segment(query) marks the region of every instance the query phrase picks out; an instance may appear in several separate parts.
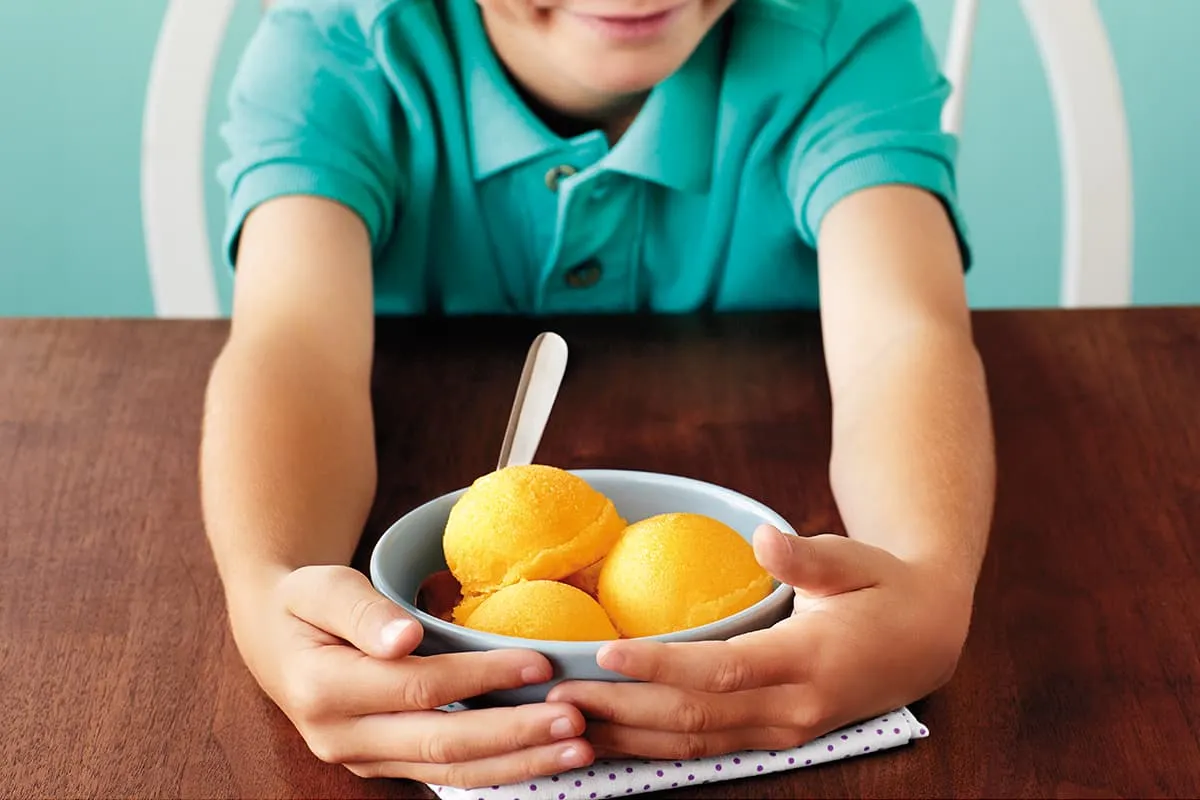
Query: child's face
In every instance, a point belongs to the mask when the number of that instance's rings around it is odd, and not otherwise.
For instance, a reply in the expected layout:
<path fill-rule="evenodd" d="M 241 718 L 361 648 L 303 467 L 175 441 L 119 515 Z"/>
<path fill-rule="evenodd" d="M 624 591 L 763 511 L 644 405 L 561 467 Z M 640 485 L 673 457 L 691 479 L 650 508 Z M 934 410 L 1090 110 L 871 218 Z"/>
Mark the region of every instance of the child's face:
<path fill-rule="evenodd" d="M 570 86 L 598 100 L 616 98 L 646 91 L 673 73 L 686 61 L 707 33 L 735 0 L 479 0 L 489 32 L 502 61 L 524 82 L 540 94 L 538 83 L 557 85 L 546 94 L 560 94 Z"/>

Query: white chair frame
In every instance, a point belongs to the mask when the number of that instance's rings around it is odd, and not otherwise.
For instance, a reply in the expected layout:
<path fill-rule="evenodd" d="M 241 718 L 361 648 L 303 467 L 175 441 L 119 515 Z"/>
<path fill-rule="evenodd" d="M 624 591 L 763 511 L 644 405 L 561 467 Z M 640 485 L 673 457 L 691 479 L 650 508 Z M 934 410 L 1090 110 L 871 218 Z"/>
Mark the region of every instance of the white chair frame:
<path fill-rule="evenodd" d="M 1119 77 L 1095 0 L 1021 0 L 1047 74 L 1056 114 L 1064 187 L 1064 220 L 1061 304 L 1068 307 L 1129 305 L 1132 293 L 1133 192 L 1130 145 Z M 205 206 L 204 141 L 213 74 L 236 0 L 170 0 L 152 63 L 143 124 L 141 189 L 145 243 L 156 314 L 163 317 L 212 318 L 220 313 Z M 943 69 L 953 88 L 942 118 L 946 130 L 960 134 L 980 0 L 956 0 Z"/>
<path fill-rule="evenodd" d="M 1133 231 L 1134 227 L 1132 157 L 1120 79 L 1103 21 L 1094 0 L 1022 0 L 1022 7 L 1047 74 L 1056 116 L 1062 172 L 1064 212 L 1060 305 L 1070 308 L 1127 306 L 1132 302 Z M 955 0 L 943 70 L 954 89 L 943 113 L 943 127 L 960 135 L 980 0 Z"/>
<path fill-rule="evenodd" d="M 156 316 L 179 318 L 211 318 L 221 314 L 207 222 L 204 166 L 206 122 L 214 72 L 236 0 L 169 0 L 152 64 L 144 113 L 141 164 L 142 215 L 146 251 Z"/>

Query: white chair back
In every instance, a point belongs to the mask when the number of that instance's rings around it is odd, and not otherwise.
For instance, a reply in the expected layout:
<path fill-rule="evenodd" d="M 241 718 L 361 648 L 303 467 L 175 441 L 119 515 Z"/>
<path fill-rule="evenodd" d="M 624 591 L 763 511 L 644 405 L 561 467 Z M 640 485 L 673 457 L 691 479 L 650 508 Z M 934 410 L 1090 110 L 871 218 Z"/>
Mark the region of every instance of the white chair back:
<path fill-rule="evenodd" d="M 1119 76 L 1101 16 L 1094 0 L 1022 0 L 1022 7 L 1046 71 L 1056 116 L 1063 184 L 1064 216 L 1061 304 L 1066 307 L 1105 307 L 1129 305 L 1132 300 L 1133 180 L 1128 127 Z M 943 69 L 953 88 L 943 114 L 943 127 L 960 135 L 980 0 L 955 0 Z"/>
<path fill-rule="evenodd" d="M 213 75 L 236 0 L 169 0 L 152 64 L 144 112 L 141 163 L 142 216 L 146 251 L 156 316 L 175 318 L 212 318 L 220 314 L 205 204 L 205 132 Z"/>

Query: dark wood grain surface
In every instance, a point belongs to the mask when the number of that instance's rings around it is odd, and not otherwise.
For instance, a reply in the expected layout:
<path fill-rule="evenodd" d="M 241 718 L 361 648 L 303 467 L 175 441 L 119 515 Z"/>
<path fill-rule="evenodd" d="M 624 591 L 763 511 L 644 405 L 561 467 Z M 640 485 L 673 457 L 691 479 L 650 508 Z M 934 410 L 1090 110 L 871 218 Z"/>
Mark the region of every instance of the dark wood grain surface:
<path fill-rule="evenodd" d="M 974 626 L 960 670 L 949 687 L 913 707 L 933 736 L 887 753 L 768 778 L 702 787 L 677 797 L 976 796 L 1200 796 L 1200 308 L 988 313 L 977 314 L 977 335 L 989 372 L 999 448 L 999 495 L 992 544 L 980 585 Z M 0 795 L 22 797 L 429 797 L 427 788 L 399 782 L 366 782 L 317 761 L 244 671 L 226 630 L 221 594 L 199 519 L 195 459 L 204 382 L 227 328 L 207 321 L 0 321 Z M 552 324 L 569 339 L 573 358 L 539 458 L 565 467 L 604 466 L 668 471 L 726 484 L 774 506 L 806 533 L 839 526 L 826 479 L 829 412 L 816 320 L 801 314 L 708 319 L 581 319 Z M 391 520 L 433 495 L 461 486 L 493 465 L 526 346 L 541 326 L 522 321 L 382 322 L 376 383 L 381 469 L 379 497 L 360 556 Z"/>

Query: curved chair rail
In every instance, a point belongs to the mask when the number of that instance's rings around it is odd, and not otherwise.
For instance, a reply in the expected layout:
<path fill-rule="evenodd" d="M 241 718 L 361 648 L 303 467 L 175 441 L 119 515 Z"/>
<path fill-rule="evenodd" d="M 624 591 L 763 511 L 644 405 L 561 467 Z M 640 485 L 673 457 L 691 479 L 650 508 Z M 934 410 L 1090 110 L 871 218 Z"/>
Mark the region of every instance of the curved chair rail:
<path fill-rule="evenodd" d="M 206 216 L 204 165 L 206 120 L 214 70 L 236 0 L 170 0 L 153 58 L 144 113 L 141 161 L 141 183 L 143 230 L 156 314 L 161 317 L 214 317 L 220 313 Z"/>
<path fill-rule="evenodd" d="M 1120 79 L 1100 12 L 1093 0 L 1022 0 L 1022 7 L 1046 74 L 1054 106 L 1061 164 L 1064 208 L 1060 301 L 1064 307 L 1129 305 L 1132 299 L 1133 179 L 1127 116 L 1124 108 Z M 960 135 L 980 0 L 955 0 L 943 69 L 952 88 L 941 122 L 946 130 Z"/>

